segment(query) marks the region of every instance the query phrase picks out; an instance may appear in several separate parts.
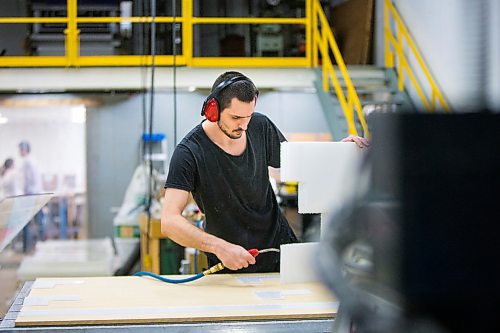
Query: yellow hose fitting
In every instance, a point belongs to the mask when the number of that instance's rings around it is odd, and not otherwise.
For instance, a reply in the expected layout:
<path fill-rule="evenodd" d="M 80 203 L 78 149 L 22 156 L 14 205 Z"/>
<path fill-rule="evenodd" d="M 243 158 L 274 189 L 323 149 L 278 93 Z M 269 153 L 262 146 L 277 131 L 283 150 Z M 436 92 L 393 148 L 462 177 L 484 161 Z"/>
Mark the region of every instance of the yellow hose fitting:
<path fill-rule="evenodd" d="M 220 264 L 215 265 L 208 269 L 202 272 L 204 276 L 215 273 L 223 269 L 224 269 L 224 267 L 222 263 L 218 263 Z"/>

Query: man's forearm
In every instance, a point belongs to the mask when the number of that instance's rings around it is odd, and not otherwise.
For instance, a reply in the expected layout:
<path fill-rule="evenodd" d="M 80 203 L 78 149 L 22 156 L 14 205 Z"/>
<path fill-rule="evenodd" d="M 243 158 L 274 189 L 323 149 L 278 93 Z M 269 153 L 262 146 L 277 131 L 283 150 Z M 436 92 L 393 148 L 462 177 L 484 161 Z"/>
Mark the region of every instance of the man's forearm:
<path fill-rule="evenodd" d="M 171 239 L 182 246 L 195 248 L 205 252 L 216 253 L 217 249 L 224 240 L 207 233 L 191 224 L 187 219 L 180 215 L 174 216 L 162 217 L 161 226 L 161 230 L 163 235 Z"/>

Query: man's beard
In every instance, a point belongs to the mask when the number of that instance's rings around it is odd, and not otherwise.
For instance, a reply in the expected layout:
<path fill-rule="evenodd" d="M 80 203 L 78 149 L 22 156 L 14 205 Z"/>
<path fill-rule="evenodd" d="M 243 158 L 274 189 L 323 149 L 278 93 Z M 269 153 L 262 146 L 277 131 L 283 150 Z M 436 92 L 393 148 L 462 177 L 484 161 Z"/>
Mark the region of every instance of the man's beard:
<path fill-rule="evenodd" d="M 231 139 L 239 139 L 244 131 L 244 130 L 241 129 L 236 131 L 230 131 L 224 126 L 220 120 L 218 121 L 217 122 L 218 126 L 223 133 L 228 137 Z"/>

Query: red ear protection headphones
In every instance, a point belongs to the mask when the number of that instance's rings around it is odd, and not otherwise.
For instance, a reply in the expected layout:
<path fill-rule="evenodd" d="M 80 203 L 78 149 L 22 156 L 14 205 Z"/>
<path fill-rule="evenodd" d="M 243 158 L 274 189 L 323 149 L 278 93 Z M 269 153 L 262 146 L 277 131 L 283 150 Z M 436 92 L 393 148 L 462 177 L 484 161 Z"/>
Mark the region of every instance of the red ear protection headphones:
<path fill-rule="evenodd" d="M 215 122 L 219 120 L 221 110 L 220 109 L 220 103 L 218 99 L 218 96 L 223 89 L 236 82 L 245 81 L 249 82 L 253 84 L 251 80 L 246 77 L 242 76 L 236 76 L 220 83 L 214 90 L 205 100 L 202 107 L 201 115 L 206 117 L 206 119 L 212 122 Z"/>

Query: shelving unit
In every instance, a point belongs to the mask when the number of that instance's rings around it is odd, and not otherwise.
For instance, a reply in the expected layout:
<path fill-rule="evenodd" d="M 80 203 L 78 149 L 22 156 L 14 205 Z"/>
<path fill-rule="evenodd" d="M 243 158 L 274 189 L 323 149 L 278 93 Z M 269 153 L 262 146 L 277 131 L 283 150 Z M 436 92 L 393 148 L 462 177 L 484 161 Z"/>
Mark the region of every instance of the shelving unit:
<path fill-rule="evenodd" d="M 168 149 L 167 138 L 164 133 L 145 133 L 142 135 L 142 139 L 145 144 L 144 147 L 143 157 L 145 161 L 151 161 L 153 165 L 162 175 L 166 175 L 168 168 Z"/>

